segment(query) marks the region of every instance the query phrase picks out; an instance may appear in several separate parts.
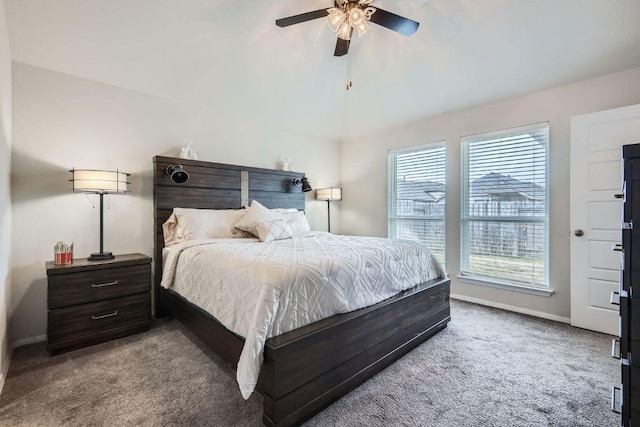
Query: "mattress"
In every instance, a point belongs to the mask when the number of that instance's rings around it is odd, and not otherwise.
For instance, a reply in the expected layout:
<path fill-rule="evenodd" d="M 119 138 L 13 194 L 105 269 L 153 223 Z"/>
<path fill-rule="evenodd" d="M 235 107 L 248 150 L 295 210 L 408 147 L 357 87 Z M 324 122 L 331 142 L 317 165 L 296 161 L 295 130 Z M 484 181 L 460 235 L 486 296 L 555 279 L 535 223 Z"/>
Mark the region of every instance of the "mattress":
<path fill-rule="evenodd" d="M 255 239 L 219 239 L 186 241 L 165 250 L 163 278 L 161 286 L 172 289 L 189 301 L 205 310 L 231 331 L 246 339 L 237 367 L 237 381 L 244 399 L 248 399 L 255 388 L 260 370 L 265 341 L 270 338 L 336 314 L 352 311 L 378 303 L 416 285 L 446 275 L 441 267 L 425 246 L 419 242 L 392 239 L 333 235 L 319 232 L 302 237 L 263 243 Z"/>

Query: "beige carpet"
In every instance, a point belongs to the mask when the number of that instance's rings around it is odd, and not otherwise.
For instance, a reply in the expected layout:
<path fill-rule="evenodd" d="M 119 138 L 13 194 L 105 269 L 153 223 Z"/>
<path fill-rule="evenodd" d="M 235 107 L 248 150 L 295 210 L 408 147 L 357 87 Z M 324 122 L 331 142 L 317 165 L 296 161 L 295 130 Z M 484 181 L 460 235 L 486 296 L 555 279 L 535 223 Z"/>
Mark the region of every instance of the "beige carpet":
<path fill-rule="evenodd" d="M 609 410 L 610 386 L 619 381 L 619 363 L 609 356 L 611 337 L 552 322 L 452 300 L 452 321 L 446 329 L 346 396 L 309 421 L 308 426 L 577 426 L 600 427 L 617 425 L 616 416 Z M 234 372 L 206 348 L 177 321 L 158 322 L 150 332 L 54 357 L 48 357 L 43 343 L 15 349 L 7 380 L 0 396 L 0 426 L 109 425 L 140 425 L 261 426 L 261 397 L 254 394 L 247 402 L 242 399 L 234 380 Z"/>

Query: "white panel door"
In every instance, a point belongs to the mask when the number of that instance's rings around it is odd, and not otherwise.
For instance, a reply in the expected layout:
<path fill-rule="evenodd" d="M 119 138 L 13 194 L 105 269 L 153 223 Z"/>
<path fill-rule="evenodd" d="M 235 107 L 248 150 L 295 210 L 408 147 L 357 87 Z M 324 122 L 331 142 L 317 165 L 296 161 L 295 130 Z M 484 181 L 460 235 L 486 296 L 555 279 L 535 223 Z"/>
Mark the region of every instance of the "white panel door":
<path fill-rule="evenodd" d="M 621 255 L 612 250 L 613 245 L 621 243 L 622 200 L 614 198 L 614 194 L 622 192 L 621 147 L 626 144 L 640 143 L 640 104 L 591 114 L 573 117 L 571 123 L 570 202 L 571 244 L 571 325 L 614 335 L 619 334 L 619 307 L 610 302 L 611 293 L 619 290 Z"/>

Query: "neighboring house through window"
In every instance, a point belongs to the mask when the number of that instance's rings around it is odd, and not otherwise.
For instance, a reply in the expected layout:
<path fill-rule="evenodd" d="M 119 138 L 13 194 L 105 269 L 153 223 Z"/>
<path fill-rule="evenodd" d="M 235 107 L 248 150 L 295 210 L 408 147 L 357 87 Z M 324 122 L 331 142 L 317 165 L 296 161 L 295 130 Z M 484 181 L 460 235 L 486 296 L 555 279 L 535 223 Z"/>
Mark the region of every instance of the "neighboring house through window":
<path fill-rule="evenodd" d="M 537 288 L 548 288 L 548 185 L 547 162 L 549 124 L 545 123 L 524 127 L 462 138 L 461 258 L 461 275 L 494 282 Z"/>
<path fill-rule="evenodd" d="M 389 151 L 389 178 L 388 235 L 392 238 L 415 240 L 426 243 L 430 251 L 444 267 L 445 263 L 445 156 L 446 152 L 444 141 L 416 147 Z"/>

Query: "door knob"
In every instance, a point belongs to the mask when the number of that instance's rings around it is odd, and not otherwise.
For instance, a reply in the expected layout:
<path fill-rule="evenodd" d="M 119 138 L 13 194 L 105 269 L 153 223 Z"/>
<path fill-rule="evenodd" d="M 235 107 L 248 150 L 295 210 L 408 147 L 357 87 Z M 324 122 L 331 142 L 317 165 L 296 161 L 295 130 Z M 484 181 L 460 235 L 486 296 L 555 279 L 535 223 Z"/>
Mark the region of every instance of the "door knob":
<path fill-rule="evenodd" d="M 576 229 L 575 231 L 574 229 L 574 234 L 579 237 L 584 235 L 584 233 L 582 229 Z"/>

